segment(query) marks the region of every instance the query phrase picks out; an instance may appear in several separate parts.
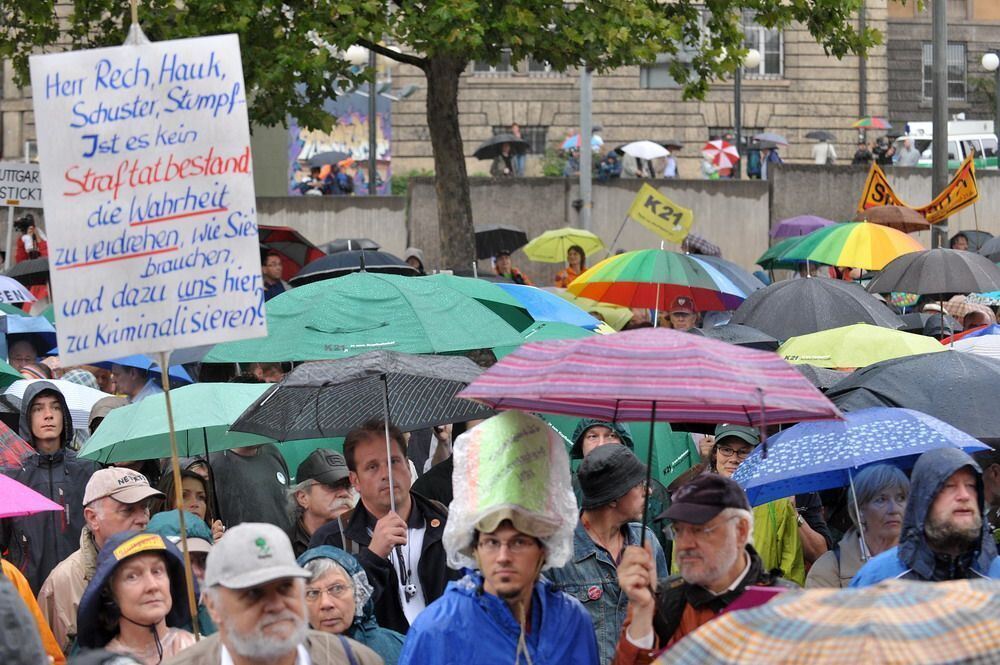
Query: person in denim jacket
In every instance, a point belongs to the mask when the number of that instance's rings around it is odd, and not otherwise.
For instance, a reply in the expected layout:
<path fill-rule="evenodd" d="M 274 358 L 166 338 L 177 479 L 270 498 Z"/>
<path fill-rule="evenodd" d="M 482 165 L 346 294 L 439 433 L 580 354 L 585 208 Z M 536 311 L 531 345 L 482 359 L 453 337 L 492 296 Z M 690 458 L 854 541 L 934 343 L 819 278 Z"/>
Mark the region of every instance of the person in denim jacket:
<path fill-rule="evenodd" d="M 597 634 L 600 662 L 606 664 L 611 662 L 626 613 L 627 597 L 618 585 L 616 568 L 626 547 L 640 544 L 643 527 L 641 522 L 646 491 L 646 466 L 624 445 L 596 447 L 583 461 L 577 475 L 582 492 L 582 512 L 574 533 L 574 551 L 570 562 L 564 567 L 548 571 L 546 575 L 558 589 L 576 597 L 590 614 Z M 663 578 L 669 574 L 663 550 L 647 527 L 645 541 L 651 545 L 658 574 Z"/>

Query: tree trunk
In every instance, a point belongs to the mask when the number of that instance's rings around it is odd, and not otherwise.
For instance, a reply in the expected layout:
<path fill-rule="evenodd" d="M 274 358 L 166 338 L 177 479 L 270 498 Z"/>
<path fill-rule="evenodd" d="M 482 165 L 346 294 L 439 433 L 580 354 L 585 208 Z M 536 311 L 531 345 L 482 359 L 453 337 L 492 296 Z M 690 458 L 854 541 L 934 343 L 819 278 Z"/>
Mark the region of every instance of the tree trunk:
<path fill-rule="evenodd" d="M 427 115 L 435 167 L 435 181 L 440 239 L 441 267 L 468 271 L 475 259 L 475 245 L 469 185 L 459 121 L 458 99 L 459 79 L 467 64 L 467 60 L 449 56 L 437 55 L 428 58 L 425 70 L 428 84 Z"/>

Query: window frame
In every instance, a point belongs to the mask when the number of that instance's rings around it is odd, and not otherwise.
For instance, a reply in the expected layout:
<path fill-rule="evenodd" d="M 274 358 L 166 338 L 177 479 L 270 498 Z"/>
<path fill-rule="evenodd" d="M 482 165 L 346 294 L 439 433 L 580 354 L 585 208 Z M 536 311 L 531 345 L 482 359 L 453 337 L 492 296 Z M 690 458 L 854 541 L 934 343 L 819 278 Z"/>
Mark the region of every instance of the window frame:
<path fill-rule="evenodd" d="M 966 42 L 948 42 L 947 48 L 948 70 L 947 86 L 948 90 L 948 101 L 961 102 L 967 102 L 969 93 L 968 80 L 968 50 Z M 921 96 L 923 100 L 931 100 L 933 93 L 933 46 L 931 42 L 923 42 L 921 49 Z M 961 64 L 962 72 L 961 82 L 951 77 L 951 69 L 953 65 Z M 952 86 L 961 84 L 963 93 L 961 97 L 954 97 L 951 93 Z M 961 48 L 960 57 L 956 55 L 953 62 L 953 48 Z"/>

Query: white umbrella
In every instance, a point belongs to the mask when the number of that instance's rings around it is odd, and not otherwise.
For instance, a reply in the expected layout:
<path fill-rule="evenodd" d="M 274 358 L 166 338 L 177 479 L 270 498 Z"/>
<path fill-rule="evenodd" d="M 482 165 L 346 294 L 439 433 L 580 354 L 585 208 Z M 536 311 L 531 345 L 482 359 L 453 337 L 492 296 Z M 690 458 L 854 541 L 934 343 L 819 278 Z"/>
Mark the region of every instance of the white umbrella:
<path fill-rule="evenodd" d="M 625 153 L 640 159 L 649 160 L 665 157 L 669 155 L 669 151 L 661 145 L 647 140 L 642 140 L 629 143 L 620 148 Z"/>
<path fill-rule="evenodd" d="M 993 358 L 1000 359 L 1000 335 L 982 335 L 975 337 L 969 337 L 963 338 L 954 342 L 949 346 L 955 350 Z"/>
<path fill-rule="evenodd" d="M 0 302 L 9 303 L 33 302 L 37 299 L 28 291 L 28 289 L 15 279 L 5 276 L 0 275 Z"/>
<path fill-rule="evenodd" d="M 62 380 L 46 380 L 58 388 L 65 398 L 73 420 L 74 429 L 88 429 L 90 413 L 93 406 L 97 401 L 110 395 L 102 391 L 68 381 Z M 22 398 L 27 387 L 40 379 L 35 380 L 18 380 L 11 384 L 3 393 L 4 399 L 20 411 Z"/>

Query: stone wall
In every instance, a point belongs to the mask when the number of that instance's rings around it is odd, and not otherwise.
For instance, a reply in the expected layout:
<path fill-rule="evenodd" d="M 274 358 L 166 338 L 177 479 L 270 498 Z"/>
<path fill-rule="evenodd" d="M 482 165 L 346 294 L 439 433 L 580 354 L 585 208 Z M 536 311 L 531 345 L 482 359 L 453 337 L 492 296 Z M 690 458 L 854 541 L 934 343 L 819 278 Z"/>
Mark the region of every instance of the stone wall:
<path fill-rule="evenodd" d="M 299 197 L 258 197 L 257 202 L 258 225 L 288 226 L 297 230 L 313 243 L 320 245 L 338 238 L 368 238 L 376 241 L 388 252 L 401 256 L 407 245 L 405 214 L 405 200 L 401 197 L 324 197 L 303 196 Z"/>

